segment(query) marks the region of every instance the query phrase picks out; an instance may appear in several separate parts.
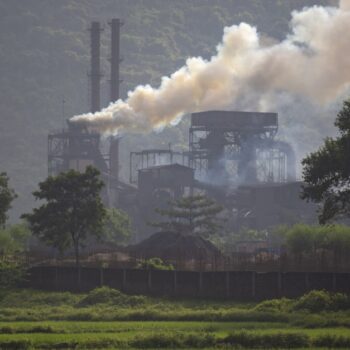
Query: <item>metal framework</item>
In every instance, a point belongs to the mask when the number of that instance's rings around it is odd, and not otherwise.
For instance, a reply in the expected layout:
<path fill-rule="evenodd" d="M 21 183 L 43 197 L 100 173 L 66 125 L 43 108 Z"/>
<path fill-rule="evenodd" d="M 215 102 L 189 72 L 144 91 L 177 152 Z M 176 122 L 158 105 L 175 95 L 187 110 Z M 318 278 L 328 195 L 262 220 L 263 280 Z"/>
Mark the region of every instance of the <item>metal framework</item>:
<path fill-rule="evenodd" d="M 259 113 L 219 111 L 210 111 L 192 114 L 191 126 L 189 134 L 189 152 L 190 166 L 196 170 L 196 177 L 202 180 L 222 185 L 265 182 L 282 182 L 287 181 L 288 165 L 285 142 L 281 148 L 281 143 L 274 139 L 278 130 L 277 113 Z"/>
<path fill-rule="evenodd" d="M 87 165 L 92 165 L 98 168 L 102 174 L 108 174 L 108 169 L 109 155 L 102 155 L 99 149 L 100 138 L 99 134 L 90 132 L 85 129 L 76 129 L 71 126 L 67 129 L 50 133 L 48 137 L 48 173 L 50 176 L 57 175 L 62 171 L 66 171 L 70 169 L 74 169 L 79 171 L 83 171 Z"/>
<path fill-rule="evenodd" d="M 170 149 L 155 149 L 143 150 L 139 152 L 130 152 L 129 175 L 130 173 L 129 183 L 137 183 L 137 176 L 138 170 L 160 165 L 178 164 L 188 166 L 189 164 L 189 157 L 188 152 L 182 152 L 174 151 Z"/>

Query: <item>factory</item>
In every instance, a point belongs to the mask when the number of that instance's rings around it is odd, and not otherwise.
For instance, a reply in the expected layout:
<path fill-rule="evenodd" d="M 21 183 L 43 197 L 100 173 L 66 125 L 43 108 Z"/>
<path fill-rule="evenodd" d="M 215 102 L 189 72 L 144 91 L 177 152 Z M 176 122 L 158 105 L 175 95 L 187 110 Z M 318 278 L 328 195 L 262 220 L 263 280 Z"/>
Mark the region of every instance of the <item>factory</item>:
<path fill-rule="evenodd" d="M 51 132 L 48 137 L 48 174 L 54 175 L 69 169 L 84 170 L 86 166 L 92 165 L 98 168 L 106 185 L 102 195 L 107 206 L 121 208 L 130 215 L 135 232 L 136 242 L 152 234 L 154 229 L 146 224 L 157 219 L 156 208 L 165 208 L 169 200 L 196 193 L 205 193 L 216 200 L 225 207 L 228 218 L 228 230 L 235 231 L 245 227 L 261 230 L 281 224 L 291 224 L 299 222 L 313 222 L 315 218 L 315 207 L 299 199 L 299 194 L 302 183 L 296 180 L 296 159 L 292 145 L 278 139 L 278 114 L 269 113 L 214 110 L 192 113 L 189 130 L 189 143 L 187 151 L 176 151 L 170 147 L 166 149 L 148 149 L 130 152 L 129 167 L 129 182 L 123 181 L 119 177 L 120 163 L 119 153 L 120 143 L 119 137 L 109 137 L 107 146 L 105 140 L 101 141 L 101 135 L 81 125 L 67 122 L 67 129 Z M 90 87 L 91 113 L 100 110 L 100 46 L 101 26 L 99 22 L 93 22 L 90 29 L 91 48 Z M 111 34 L 110 83 L 110 102 L 119 100 L 120 70 L 120 28 L 123 22 L 114 18 L 110 23 Z"/>

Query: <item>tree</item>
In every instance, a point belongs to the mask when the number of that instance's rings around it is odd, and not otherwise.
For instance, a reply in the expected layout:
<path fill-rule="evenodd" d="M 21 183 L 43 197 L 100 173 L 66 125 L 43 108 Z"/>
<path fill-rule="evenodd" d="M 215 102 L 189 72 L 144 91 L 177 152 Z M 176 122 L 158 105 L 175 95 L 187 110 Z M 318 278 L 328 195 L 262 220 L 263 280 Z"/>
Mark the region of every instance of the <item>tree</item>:
<path fill-rule="evenodd" d="M 6 173 L 2 172 L 1 174 L 0 172 L 0 226 L 4 228 L 7 218 L 7 213 L 10 208 L 11 208 L 11 204 L 12 202 L 17 196 L 14 190 L 9 187 L 9 179 Z"/>
<path fill-rule="evenodd" d="M 102 233 L 103 226 L 106 215 L 106 210 L 103 204 L 100 196 L 100 192 L 104 185 L 99 176 L 100 174 L 98 170 L 90 166 L 82 173 L 74 170 L 73 169 L 54 177 L 50 176 L 43 182 L 39 183 L 39 190 L 33 193 L 36 199 L 47 201 L 38 208 L 34 209 L 32 213 L 23 215 L 28 222 L 33 234 L 37 236 L 46 243 L 57 248 L 62 252 L 69 247 L 73 246 L 75 254 L 76 264 L 78 268 L 80 265 L 80 248 L 88 236 L 100 236 Z"/>
<path fill-rule="evenodd" d="M 222 212 L 223 207 L 217 204 L 214 200 L 203 195 L 197 195 L 193 196 L 189 196 L 180 198 L 169 203 L 171 208 L 167 209 L 155 209 L 162 216 L 167 218 L 166 221 L 150 224 L 153 226 L 158 227 L 165 231 L 175 232 L 194 235 L 197 234 L 204 237 L 208 237 L 216 233 L 223 226 L 219 223 L 224 219 L 219 219 L 218 215 Z"/>
<path fill-rule="evenodd" d="M 302 161 L 303 169 L 303 179 L 305 183 L 302 190 L 302 198 L 321 204 L 319 219 L 320 224 L 324 224 L 336 218 L 350 217 L 350 100 L 344 101 L 342 110 L 339 112 L 335 121 L 335 125 L 339 130 L 340 135 L 335 138 L 326 138 L 323 145 L 317 151 L 310 154 Z"/>
<path fill-rule="evenodd" d="M 107 209 L 107 214 L 105 219 L 103 228 L 102 241 L 108 243 L 122 244 L 127 242 L 130 236 L 131 231 L 130 228 L 130 219 L 128 215 L 124 212 L 120 210 L 115 208 L 110 208 L 112 209 Z"/>
<path fill-rule="evenodd" d="M 18 254 L 23 252 L 26 249 L 31 233 L 29 229 L 24 223 L 20 224 L 12 225 L 6 228 L 0 229 L 0 260 L 4 260 Z"/>

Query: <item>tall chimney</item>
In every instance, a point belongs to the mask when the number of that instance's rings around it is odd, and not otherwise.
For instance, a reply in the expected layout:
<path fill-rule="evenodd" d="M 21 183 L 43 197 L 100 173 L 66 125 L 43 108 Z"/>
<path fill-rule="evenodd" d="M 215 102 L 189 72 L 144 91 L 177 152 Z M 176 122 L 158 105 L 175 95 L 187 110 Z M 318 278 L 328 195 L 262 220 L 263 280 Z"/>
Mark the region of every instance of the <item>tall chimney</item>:
<path fill-rule="evenodd" d="M 110 75 L 110 102 L 116 102 L 120 97 L 120 90 L 119 88 L 121 83 L 119 66 L 121 61 L 120 54 L 120 28 L 123 24 L 121 20 L 116 18 L 111 20 L 109 24 L 111 28 L 111 57 L 110 62 L 111 66 Z M 118 205 L 118 194 L 119 172 L 119 137 L 111 137 L 110 142 L 109 156 L 110 162 L 110 192 L 111 196 L 112 204 Z"/>
<path fill-rule="evenodd" d="M 100 102 L 100 82 L 101 78 L 100 63 L 100 35 L 102 30 L 99 22 L 92 22 L 90 30 L 91 50 L 91 67 L 90 72 L 91 90 L 90 88 L 91 94 L 91 112 L 99 111 L 101 107 Z"/>
<path fill-rule="evenodd" d="M 119 65 L 121 61 L 120 54 L 120 28 L 124 23 L 118 19 L 112 19 L 110 23 L 111 29 L 111 58 L 110 87 L 110 102 L 114 102 L 118 100 L 120 96 L 119 87 L 121 82 L 120 77 Z"/>

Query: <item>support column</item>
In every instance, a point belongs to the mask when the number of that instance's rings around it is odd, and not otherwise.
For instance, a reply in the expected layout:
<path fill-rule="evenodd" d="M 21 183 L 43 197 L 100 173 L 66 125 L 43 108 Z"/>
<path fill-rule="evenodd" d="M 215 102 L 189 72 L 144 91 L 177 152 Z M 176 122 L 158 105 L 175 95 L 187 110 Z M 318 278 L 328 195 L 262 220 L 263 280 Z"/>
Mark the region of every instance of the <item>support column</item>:
<path fill-rule="evenodd" d="M 333 273 L 332 276 L 332 291 L 335 292 L 337 291 L 337 273 Z"/>
<path fill-rule="evenodd" d="M 148 284 L 148 291 L 151 292 L 152 290 L 152 271 L 150 268 L 148 271 L 148 282 L 147 280 Z"/>
<path fill-rule="evenodd" d="M 251 291 L 251 295 L 254 300 L 256 296 L 256 272 L 254 271 L 252 272 L 252 276 L 251 287 L 252 287 Z"/>
<path fill-rule="evenodd" d="M 122 272 L 122 290 L 125 291 L 126 289 L 126 269 L 123 269 Z"/>
<path fill-rule="evenodd" d="M 174 294 L 176 297 L 177 293 L 177 272 L 178 271 L 174 270 Z"/>
<path fill-rule="evenodd" d="M 199 275 L 198 276 L 198 292 L 199 296 L 202 296 L 203 288 L 203 275 L 202 271 L 198 272 Z"/>
<path fill-rule="evenodd" d="M 278 272 L 277 279 L 278 287 L 277 285 L 278 289 L 277 291 L 278 297 L 280 297 L 282 296 L 282 273 L 280 272 Z"/>
<path fill-rule="evenodd" d="M 228 271 L 226 271 L 225 286 L 225 292 L 226 298 L 229 298 L 230 296 L 230 272 Z"/>
<path fill-rule="evenodd" d="M 103 267 L 100 267 L 100 286 L 102 287 L 104 284 L 104 274 Z"/>

